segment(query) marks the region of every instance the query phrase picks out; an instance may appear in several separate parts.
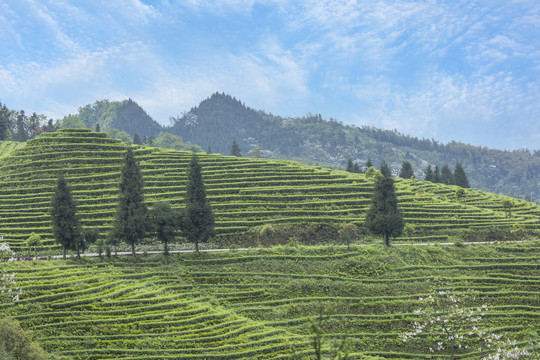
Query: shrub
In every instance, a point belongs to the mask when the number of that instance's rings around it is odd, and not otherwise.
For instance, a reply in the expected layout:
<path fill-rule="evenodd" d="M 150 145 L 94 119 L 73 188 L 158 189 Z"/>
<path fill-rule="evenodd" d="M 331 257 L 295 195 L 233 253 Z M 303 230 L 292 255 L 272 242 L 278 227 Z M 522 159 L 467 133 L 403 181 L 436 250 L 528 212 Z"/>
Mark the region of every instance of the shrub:
<path fill-rule="evenodd" d="M 42 246 L 42 242 L 41 237 L 40 235 L 33 232 L 32 232 L 30 236 L 26 241 L 26 246 L 27 246 L 29 250 L 34 252 L 34 257 L 37 257 L 37 250 Z"/>
<path fill-rule="evenodd" d="M 340 238 L 341 241 L 347 244 L 348 249 L 350 250 L 350 243 L 358 238 L 358 228 L 355 224 L 349 223 L 348 223 L 339 230 L 339 234 Z"/>
<path fill-rule="evenodd" d="M 0 319 L 0 358 L 6 360 L 43 360 L 47 359 L 47 355 L 37 344 L 32 341 L 32 332 L 23 330 L 19 323 L 13 319 L 9 318 Z"/>

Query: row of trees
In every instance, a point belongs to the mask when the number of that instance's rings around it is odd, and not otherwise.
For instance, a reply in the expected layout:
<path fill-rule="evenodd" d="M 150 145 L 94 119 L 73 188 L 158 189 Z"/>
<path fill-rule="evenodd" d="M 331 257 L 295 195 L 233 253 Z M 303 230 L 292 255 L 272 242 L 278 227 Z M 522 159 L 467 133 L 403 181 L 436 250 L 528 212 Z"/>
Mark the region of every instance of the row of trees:
<path fill-rule="evenodd" d="M 444 165 L 440 171 L 438 166 L 428 165 L 424 172 L 424 180 L 436 183 L 442 183 L 448 185 L 456 185 L 464 188 L 468 188 L 470 187 L 468 179 L 464 169 L 460 162 L 457 162 L 455 166 L 454 172 L 451 171 L 448 164 Z M 405 179 L 410 179 L 415 177 L 412 165 L 409 161 L 403 161 L 398 177 Z M 360 167 L 357 163 L 353 162 L 349 157 L 346 169 L 347 172 L 356 173 L 361 173 L 362 171 Z M 374 166 L 369 158 L 365 165 L 366 170 Z"/>
<path fill-rule="evenodd" d="M 143 179 L 132 149 L 128 148 L 125 157 L 120 178 L 118 203 L 112 229 L 108 238 L 108 244 L 115 247 L 121 243 L 130 244 L 133 256 L 135 253 L 135 245 L 141 242 L 150 231 L 155 233 L 157 239 L 164 244 L 165 253 L 168 254 L 168 245 L 181 231 L 188 241 L 194 243 L 196 251 L 199 252 L 199 242 L 205 242 L 214 235 L 214 216 L 210 205 L 206 198 L 206 192 L 202 177 L 201 167 L 194 153 L 187 171 L 188 180 L 185 196 L 185 209 L 181 211 L 175 211 L 168 202 L 155 203 L 150 211 L 144 202 Z M 65 259 L 67 250 L 84 251 L 89 244 L 99 239 L 99 233 L 94 229 L 87 229 L 83 232 L 76 210 L 76 204 L 72 196 L 70 188 L 64 177 L 61 173 L 58 177 L 56 192 L 52 196 L 51 216 L 54 236 L 57 242 L 62 246 Z"/>
<path fill-rule="evenodd" d="M 440 171 L 439 168 L 436 164 L 433 168 L 430 164 L 424 171 L 425 175 L 424 181 L 430 181 L 436 183 L 442 183 L 448 185 L 455 185 L 459 186 L 463 188 L 470 188 L 468 178 L 460 162 L 457 162 L 453 174 L 447 163 L 444 165 Z"/>
<path fill-rule="evenodd" d="M 45 131 L 53 131 L 56 129 L 51 118 L 49 121 L 45 115 L 39 115 L 34 112 L 29 117 L 24 110 L 17 111 L 9 109 L 6 105 L 0 102 L 0 140 L 11 140 L 24 142 L 36 136 Z"/>

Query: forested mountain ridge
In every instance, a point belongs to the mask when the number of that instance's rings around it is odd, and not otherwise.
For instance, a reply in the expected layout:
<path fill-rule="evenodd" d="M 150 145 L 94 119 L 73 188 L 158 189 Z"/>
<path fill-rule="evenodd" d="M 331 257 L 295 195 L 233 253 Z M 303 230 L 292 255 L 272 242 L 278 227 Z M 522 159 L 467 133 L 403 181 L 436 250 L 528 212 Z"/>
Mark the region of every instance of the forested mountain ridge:
<path fill-rule="evenodd" d="M 103 131 L 112 128 L 121 130 L 126 132 L 132 136 L 136 133 L 141 134 L 143 133 L 149 136 L 157 136 L 162 130 L 162 126 L 148 115 L 137 103 L 130 99 L 121 101 L 110 101 L 105 99 L 79 108 L 79 116 L 86 125 L 94 129 L 97 123 Z"/>
<path fill-rule="evenodd" d="M 229 155 L 232 142 L 236 140 L 244 154 L 256 156 L 294 159 L 304 162 L 345 166 L 349 157 L 362 168 L 369 158 L 377 167 L 383 159 L 388 162 L 396 176 L 404 159 L 412 163 L 416 177 L 423 179 L 423 171 L 429 164 L 441 166 L 448 163 L 452 168 L 456 162 L 461 162 L 467 173 L 473 187 L 538 201 L 540 194 L 540 151 L 531 152 L 527 150 L 507 151 L 491 149 L 455 142 L 443 144 L 431 139 L 421 139 L 401 134 L 396 131 L 382 130 L 367 126 L 359 127 L 344 124 L 333 119 L 324 120 L 321 115 L 308 114 L 300 118 L 286 118 L 251 109 L 238 100 L 228 95 L 216 93 L 181 117 L 177 117 L 173 126 L 166 131 L 183 137 L 184 141 L 200 145 L 205 149 L 211 147 L 212 151 Z"/>
<path fill-rule="evenodd" d="M 198 145 L 217 153 L 230 154 L 232 142 L 236 140 L 244 156 L 271 158 L 292 159 L 310 164 L 319 164 L 327 166 L 344 167 L 350 157 L 362 169 L 369 158 L 377 168 L 381 161 L 386 160 L 396 176 L 403 161 L 411 162 L 416 177 L 423 180 L 425 167 L 438 164 L 439 168 L 448 163 L 452 169 L 458 161 L 465 168 L 472 187 L 536 201 L 540 200 L 540 149 L 533 152 L 526 150 L 507 151 L 491 149 L 455 142 L 443 144 L 431 139 L 422 139 L 401 134 L 396 131 L 383 130 L 372 127 L 346 125 L 331 118 L 327 121 L 317 114 L 311 114 L 298 118 L 276 116 L 259 110 L 252 109 L 233 97 L 225 94 L 215 93 L 195 107 L 179 116 L 171 118 L 172 122 L 169 127 L 161 127 L 153 120 L 133 101 L 126 99 L 118 109 L 128 108 L 133 114 L 146 114 L 131 121 L 128 115 L 123 115 L 121 120 L 114 117 L 114 112 L 104 113 L 101 109 L 108 109 L 112 106 L 104 99 L 106 107 L 99 102 L 80 108 L 80 118 L 91 127 L 100 118 L 100 124 L 126 131 L 132 135 L 136 132 L 141 136 L 155 136 L 160 130 L 181 136 L 184 142 Z"/>

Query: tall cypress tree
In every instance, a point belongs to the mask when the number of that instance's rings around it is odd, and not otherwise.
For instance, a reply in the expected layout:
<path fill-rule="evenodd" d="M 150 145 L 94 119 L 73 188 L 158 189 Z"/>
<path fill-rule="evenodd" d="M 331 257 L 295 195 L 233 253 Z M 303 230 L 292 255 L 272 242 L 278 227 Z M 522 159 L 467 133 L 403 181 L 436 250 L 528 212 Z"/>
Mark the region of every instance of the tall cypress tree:
<path fill-rule="evenodd" d="M 374 234 L 383 236 L 385 245 L 390 246 L 389 238 L 400 236 L 404 227 L 404 222 L 402 213 L 399 209 L 393 178 L 388 175 L 390 171 L 384 161 L 381 165 L 381 175 L 375 177 L 374 191 L 371 204 L 366 215 L 365 225 Z"/>
<path fill-rule="evenodd" d="M 4 105 L 0 102 L 0 140 L 7 140 L 8 135 L 8 131 L 10 127 L 11 119 L 11 111 Z"/>
<path fill-rule="evenodd" d="M 57 188 L 52 198 L 50 214 L 51 213 L 52 226 L 53 232 L 56 242 L 62 245 L 64 260 L 66 257 L 66 250 L 77 248 L 79 243 L 82 241 L 82 230 L 76 211 L 76 205 L 72 197 L 71 190 L 67 182 L 62 174 L 59 174 L 57 182 Z"/>
<path fill-rule="evenodd" d="M 347 172 L 354 172 L 354 166 L 353 162 L 351 158 L 349 158 L 348 161 L 346 169 Z"/>
<path fill-rule="evenodd" d="M 239 146 L 236 141 L 237 140 L 233 140 L 233 143 L 231 147 L 231 155 L 234 156 L 238 157 L 242 157 L 241 151 Z"/>
<path fill-rule="evenodd" d="M 188 180 L 186 190 L 185 198 L 186 204 L 183 225 L 183 231 L 188 241 L 194 243 L 196 251 L 199 252 L 199 242 L 205 242 L 214 235 L 214 216 L 210 204 L 206 198 L 206 190 L 203 181 L 201 171 L 201 167 L 198 162 L 196 154 L 193 154 L 187 173 Z"/>
<path fill-rule="evenodd" d="M 425 170 L 425 175 L 424 180 L 427 181 L 433 181 L 433 170 L 431 165 L 428 165 L 426 169 Z"/>
<path fill-rule="evenodd" d="M 369 157 L 365 165 L 366 167 L 367 170 L 369 167 L 373 167 L 373 164 L 370 158 Z"/>
<path fill-rule="evenodd" d="M 447 163 L 442 167 L 441 172 L 441 182 L 447 185 L 453 185 L 454 183 L 454 177 Z"/>
<path fill-rule="evenodd" d="M 133 136 L 133 144 L 138 145 L 142 145 L 143 143 L 139 135 L 137 134 L 139 133 L 135 133 Z"/>
<path fill-rule="evenodd" d="M 469 188 L 470 186 L 465 172 L 461 164 L 462 163 L 457 162 L 455 167 L 454 174 L 454 184 L 460 187 L 465 188 Z"/>
<path fill-rule="evenodd" d="M 438 165 L 435 165 L 435 167 L 433 171 L 432 182 L 436 183 L 440 183 L 441 181 L 441 176 L 440 171 Z"/>
<path fill-rule="evenodd" d="M 402 164 L 401 171 L 400 169 L 399 177 L 405 179 L 409 179 L 413 177 L 414 175 L 413 169 L 411 163 L 408 161 L 404 161 Z"/>
<path fill-rule="evenodd" d="M 117 239 L 131 245 L 133 255 L 135 256 L 135 244 L 144 238 L 147 230 L 147 208 L 144 203 L 143 180 L 139 167 L 135 159 L 132 148 L 128 147 L 124 161 L 124 165 L 121 171 L 117 209 L 114 221 L 113 229 L 111 235 Z"/>

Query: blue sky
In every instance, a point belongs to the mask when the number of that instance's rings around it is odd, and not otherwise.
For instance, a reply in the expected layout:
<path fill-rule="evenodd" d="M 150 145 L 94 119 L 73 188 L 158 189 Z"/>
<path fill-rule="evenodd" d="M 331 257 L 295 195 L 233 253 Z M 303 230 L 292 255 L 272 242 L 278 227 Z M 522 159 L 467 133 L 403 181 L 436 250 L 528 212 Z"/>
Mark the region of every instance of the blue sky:
<path fill-rule="evenodd" d="M 308 0 L 287 1 L 223 0 L 94 0 L 90 1 L 44 0 L 0 0 L 0 101 L 9 107 L 42 113 L 54 118 L 77 112 L 78 107 L 102 99 L 118 100 L 132 98 L 160 123 L 167 124 L 169 118 L 189 109 L 217 91 L 233 95 L 251 107 L 283 116 L 300 116 L 310 112 L 359 126 L 368 125 L 446 142 L 453 140 L 501 149 L 540 148 L 540 2 L 536 0 L 465 0 L 388 1 Z"/>

